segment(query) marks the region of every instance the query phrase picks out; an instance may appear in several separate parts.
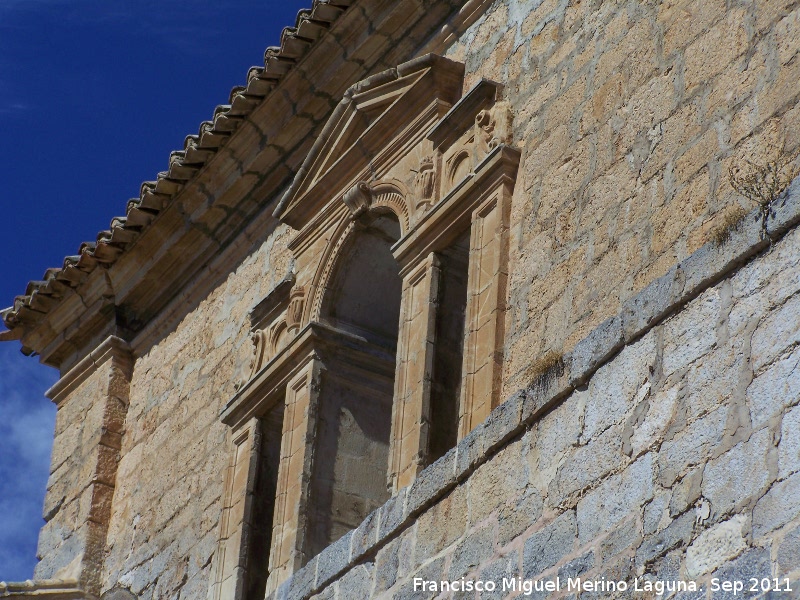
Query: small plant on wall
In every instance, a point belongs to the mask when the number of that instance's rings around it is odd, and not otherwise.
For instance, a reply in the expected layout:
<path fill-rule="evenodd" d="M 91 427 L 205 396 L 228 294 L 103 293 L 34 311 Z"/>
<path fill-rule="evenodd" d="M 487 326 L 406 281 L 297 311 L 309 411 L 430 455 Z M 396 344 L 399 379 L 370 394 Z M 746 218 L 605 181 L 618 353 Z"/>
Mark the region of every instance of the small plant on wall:
<path fill-rule="evenodd" d="M 772 159 L 764 163 L 757 163 L 744 159 L 746 166 L 734 166 L 729 169 L 729 181 L 734 190 L 764 210 L 768 210 L 770 205 L 791 183 L 800 172 L 800 167 L 794 163 L 800 154 L 800 149 L 792 153 L 785 152 L 785 143 L 782 143 L 780 148 Z"/>
<path fill-rule="evenodd" d="M 728 179 L 731 186 L 736 192 L 760 208 L 762 220 L 765 224 L 773 204 L 800 173 L 800 165 L 796 164 L 800 152 L 800 148 L 793 152 L 785 151 L 785 141 L 773 154 L 772 158 L 760 164 L 743 158 L 744 164 L 732 166 L 728 172 Z M 713 236 L 714 242 L 719 245 L 725 243 L 748 214 L 743 207 L 735 207 L 722 221 Z"/>

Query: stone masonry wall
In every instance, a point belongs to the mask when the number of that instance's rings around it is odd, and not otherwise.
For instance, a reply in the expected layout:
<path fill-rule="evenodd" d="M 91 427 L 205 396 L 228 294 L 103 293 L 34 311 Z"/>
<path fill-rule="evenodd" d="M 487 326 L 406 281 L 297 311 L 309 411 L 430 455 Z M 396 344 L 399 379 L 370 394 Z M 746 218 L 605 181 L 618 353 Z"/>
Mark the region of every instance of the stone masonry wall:
<path fill-rule="evenodd" d="M 101 357 L 93 355 L 78 370 L 80 379 L 73 380 L 74 388 L 67 394 L 56 393 L 53 397 L 58 406 L 50 472 L 43 512 L 46 523 L 40 532 L 37 554 L 41 560 L 36 566 L 35 575 L 37 579 L 74 579 L 90 592 L 99 593 L 105 538 L 109 520 L 121 438 L 128 398 L 128 385 L 131 363 L 126 350 L 120 350 L 124 357 L 110 356 L 116 352 L 106 344 Z"/>
<path fill-rule="evenodd" d="M 489 419 L 353 531 L 318 556 L 277 591 L 275 599 L 428 598 L 522 598 L 519 592 L 501 591 L 502 578 L 562 579 L 562 591 L 532 597 L 601 598 L 656 597 L 633 592 L 634 582 L 695 581 L 699 592 L 664 595 L 677 598 L 797 598 L 800 594 L 800 445 L 797 434 L 800 415 L 800 228 L 780 239 L 781 231 L 800 220 L 800 178 L 787 196 L 775 203 L 769 219 L 754 210 L 723 245 L 708 244 L 624 304 L 623 311 L 594 330 L 551 372 L 495 409 Z M 436 580 L 496 580 L 498 593 L 426 593 L 414 589 L 414 578 Z M 750 578 L 789 578 L 793 592 L 711 592 L 711 580 L 742 581 L 747 589 Z M 566 578 L 629 582 L 628 592 L 566 592 Z"/>
<path fill-rule="evenodd" d="M 513 202 L 505 393 L 527 389 L 361 525 L 303 568 L 278 594 L 314 589 L 324 597 L 407 596 L 409 578 L 424 572 L 436 577 L 464 574 L 559 572 L 663 574 L 692 568 L 701 579 L 716 569 L 798 568 L 797 502 L 800 461 L 790 431 L 798 417 L 790 391 L 796 365 L 796 297 L 798 234 L 794 232 L 733 277 L 708 290 L 678 314 L 628 345 L 583 386 L 585 377 L 621 347 L 622 332 L 612 345 L 586 352 L 586 334 L 599 332 L 646 290 L 645 308 L 670 303 L 676 262 L 717 255 L 701 248 L 736 204 L 751 208 L 729 188 L 726 169 L 744 159 L 763 160 L 785 141 L 787 152 L 800 148 L 800 0 L 540 1 L 497 1 L 447 52 L 467 64 L 467 90 L 482 76 L 501 82 L 515 114 L 515 137 L 524 151 Z M 182 292 L 187 314 L 178 325 L 168 324 L 156 345 L 136 361 L 108 534 L 103 590 L 121 584 L 141 598 L 205 598 L 219 532 L 229 435 L 218 414 L 246 374 L 251 355 L 248 313 L 288 271 L 290 230 L 281 225 L 207 297 L 193 300 L 191 288 Z M 571 358 L 569 369 L 531 391 L 532 366 L 548 351 Z M 518 422 L 498 439 L 492 437 L 509 407 L 519 405 Z M 716 563 L 705 548 L 725 547 Z M 758 231 L 749 249 L 766 247 Z"/>
<path fill-rule="evenodd" d="M 466 63 L 467 90 L 482 77 L 503 83 L 514 112 L 515 138 L 524 151 L 513 203 L 511 223 L 510 291 L 505 378 L 505 395 L 528 383 L 535 357 L 568 351 L 595 326 L 620 309 L 620 304 L 710 240 L 713 231 L 737 204 L 752 209 L 728 184 L 727 169 L 748 159 L 757 162 L 773 157 L 784 141 L 787 153 L 800 148 L 800 59 L 800 4 L 795 0 L 666 0 L 662 1 L 628 0 L 499 0 L 449 50 L 446 56 Z"/>
<path fill-rule="evenodd" d="M 290 259 L 285 247 L 288 229 L 280 225 L 255 251 L 163 338 L 149 352 L 137 360 L 131 385 L 131 396 L 108 538 L 108 551 L 104 572 L 104 590 L 119 584 L 143 599 L 176 597 L 205 598 L 210 582 L 212 556 L 217 549 L 225 472 L 229 462 L 229 430 L 219 419 L 220 409 L 235 392 L 235 384 L 247 376 L 252 353 L 248 313 L 287 273 Z"/>

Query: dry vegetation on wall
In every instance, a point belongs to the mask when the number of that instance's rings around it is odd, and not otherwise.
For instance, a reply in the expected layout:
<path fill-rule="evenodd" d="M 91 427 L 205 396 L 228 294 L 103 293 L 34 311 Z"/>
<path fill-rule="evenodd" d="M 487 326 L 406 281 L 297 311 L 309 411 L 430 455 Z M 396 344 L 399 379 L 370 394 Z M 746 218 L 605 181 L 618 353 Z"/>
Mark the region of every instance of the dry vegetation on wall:
<path fill-rule="evenodd" d="M 746 167 L 738 166 L 729 168 L 729 181 L 733 189 L 738 193 L 761 208 L 768 207 L 786 189 L 800 172 L 800 164 L 797 164 L 797 160 L 800 155 L 800 148 L 791 154 L 785 151 L 785 141 L 775 153 L 775 157 L 763 163 L 756 163 L 745 159 Z"/>
<path fill-rule="evenodd" d="M 727 175 L 732 166 L 769 163 L 783 139 L 788 156 L 800 147 L 799 64 L 800 16 L 797 1 L 727 2 L 720 0 L 609 1 L 585 0 L 528 2 L 509 0 L 494 3 L 483 17 L 446 54 L 467 64 L 467 89 L 482 77 L 501 82 L 514 110 L 514 138 L 524 151 L 513 202 L 510 227 L 511 246 L 504 391 L 509 394 L 535 376 L 529 359 L 551 352 L 568 352 L 578 340 L 619 309 L 620 304 L 711 240 L 742 216 L 737 207 L 751 208 L 732 186 Z"/>
<path fill-rule="evenodd" d="M 773 202 L 781 197 L 791 183 L 800 173 L 800 148 L 792 152 L 786 152 L 785 139 L 775 149 L 771 158 L 761 162 L 752 161 L 746 158 L 741 161 L 745 164 L 728 167 L 728 181 L 732 189 L 755 207 L 760 207 L 762 222 L 766 223 Z M 727 209 L 721 221 L 712 234 L 711 239 L 717 246 L 725 243 L 742 223 L 749 213 L 744 207 L 736 204 Z"/>

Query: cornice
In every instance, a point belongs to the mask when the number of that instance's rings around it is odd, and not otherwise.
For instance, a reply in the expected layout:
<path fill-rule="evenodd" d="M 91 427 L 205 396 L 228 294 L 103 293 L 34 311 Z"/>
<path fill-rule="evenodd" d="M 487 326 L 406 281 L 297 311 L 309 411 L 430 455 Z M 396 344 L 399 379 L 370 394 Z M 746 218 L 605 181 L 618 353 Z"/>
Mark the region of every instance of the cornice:
<path fill-rule="evenodd" d="M 264 66 L 249 70 L 247 85 L 233 90 L 229 104 L 216 109 L 213 119 L 201 125 L 198 135 L 188 137 L 183 151 L 171 154 L 168 169 L 140 187 L 139 198 L 129 202 L 125 216 L 113 219 L 110 229 L 100 234 L 97 241 L 81 245 L 78 254 L 67 258 L 59 269 L 49 269 L 41 281 L 33 281 L 12 307 L 0 313 L 9 330 L 0 339 L 21 339 L 24 353 L 39 353 L 43 363 L 68 369 L 100 338 L 113 333 L 131 341 L 190 284 L 200 279 L 220 276 L 204 272 L 210 260 L 233 241 L 256 216 L 270 209 L 307 154 L 308 140 L 318 134 L 337 101 L 351 83 L 409 58 L 459 12 L 462 2 L 414 0 L 334 0 L 330 2 L 314 1 L 312 9 L 302 12 L 295 27 L 284 32 L 280 49 L 267 49 Z M 345 10 L 351 4 L 358 4 L 359 10 Z"/>
<path fill-rule="evenodd" d="M 112 218 L 109 229 L 99 232 L 95 241 L 81 244 L 76 255 L 66 257 L 61 267 L 46 270 L 42 279 L 29 282 L 24 294 L 16 298 L 13 305 L 0 313 L 9 330 L 37 323 L 61 302 L 68 290 L 77 288 L 99 267 L 109 268 L 150 226 L 163 210 L 172 203 L 185 187 L 214 158 L 251 114 L 279 85 L 282 79 L 292 70 L 311 47 L 353 2 L 353 0 L 313 0 L 311 8 L 298 11 L 294 27 L 285 27 L 281 33 L 279 46 L 269 47 L 264 53 L 264 67 L 253 67 L 248 71 L 246 85 L 233 87 L 229 95 L 228 104 L 217 106 L 211 120 L 202 122 L 197 134 L 186 136 L 183 150 L 171 152 L 166 170 L 159 173 L 155 180 L 142 183 L 138 197 L 127 202 L 126 215 Z"/>
<path fill-rule="evenodd" d="M 45 396 L 50 399 L 58 406 L 82 383 L 107 361 L 113 360 L 116 366 L 124 371 L 127 377 L 131 377 L 134 361 L 130 346 L 127 342 L 115 336 L 109 336 L 93 351 L 74 366 L 65 374 L 50 388 L 45 392 Z"/>
<path fill-rule="evenodd" d="M 382 348 L 368 342 L 358 335 L 318 322 L 309 322 L 285 348 L 265 364 L 227 403 L 220 415 L 221 421 L 236 430 L 254 416 L 261 416 L 270 408 L 283 398 L 286 383 L 299 372 L 314 358 L 321 359 L 344 355 L 349 368 L 365 368 L 385 370 L 388 378 L 393 375 L 395 363 L 393 354 Z"/>

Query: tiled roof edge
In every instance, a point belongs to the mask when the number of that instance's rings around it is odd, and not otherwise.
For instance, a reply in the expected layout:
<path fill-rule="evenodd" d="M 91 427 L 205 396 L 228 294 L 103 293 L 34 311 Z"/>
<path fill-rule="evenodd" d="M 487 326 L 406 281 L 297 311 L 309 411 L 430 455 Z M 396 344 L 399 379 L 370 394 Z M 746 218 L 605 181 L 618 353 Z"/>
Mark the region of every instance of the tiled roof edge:
<path fill-rule="evenodd" d="M 16 297 L 12 306 L 0 311 L 0 316 L 8 330 L 37 324 L 57 304 L 68 290 L 76 288 L 99 266 L 107 267 L 115 263 L 118 258 L 174 199 L 178 194 L 227 142 L 230 137 L 253 111 L 261 103 L 308 50 L 355 0 L 313 0 L 312 7 L 298 12 L 294 27 L 284 27 L 280 37 L 280 46 L 268 47 L 264 54 L 264 67 L 251 67 L 248 71 L 246 85 L 233 87 L 229 96 L 228 104 L 217 106 L 211 120 L 202 122 L 196 135 L 186 136 L 184 149 L 170 153 L 168 169 L 158 174 L 155 180 L 142 182 L 139 197 L 128 201 L 125 215 L 112 218 L 109 229 L 98 233 L 96 241 L 82 243 L 76 255 L 66 257 L 61 267 L 47 269 L 41 280 L 30 280 L 24 294 Z M 18 337 L 0 331 L 0 341 Z M 23 352 L 30 354 L 31 350 L 23 348 Z"/>

